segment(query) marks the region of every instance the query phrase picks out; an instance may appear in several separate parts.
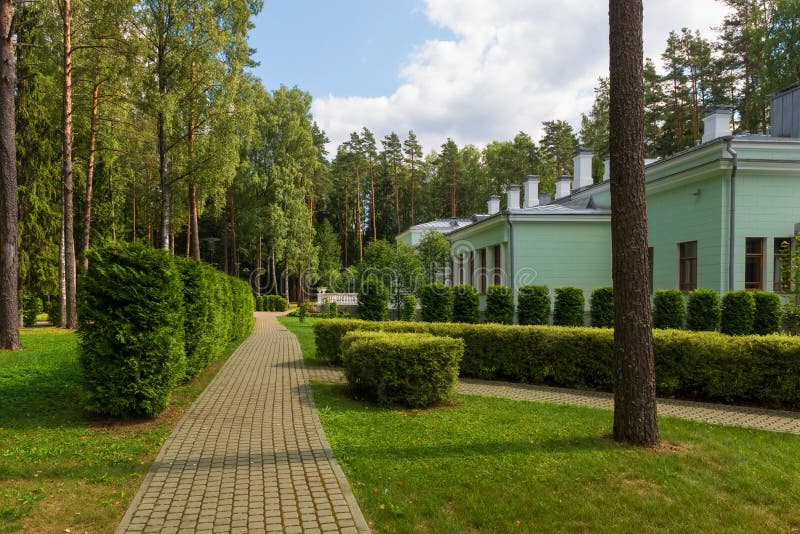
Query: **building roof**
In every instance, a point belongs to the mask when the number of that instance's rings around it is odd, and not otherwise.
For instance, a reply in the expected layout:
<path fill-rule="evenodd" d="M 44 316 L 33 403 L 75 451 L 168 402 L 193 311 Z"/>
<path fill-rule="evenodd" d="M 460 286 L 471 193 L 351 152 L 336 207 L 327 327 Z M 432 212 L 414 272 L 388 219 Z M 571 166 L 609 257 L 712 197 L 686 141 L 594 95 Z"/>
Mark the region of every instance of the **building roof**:
<path fill-rule="evenodd" d="M 469 225 L 473 223 L 473 220 L 468 219 L 447 218 L 449 219 L 438 219 L 413 226 L 409 228 L 409 231 L 416 232 L 424 232 L 430 230 L 436 230 L 443 234 L 447 234 L 455 230 Z"/>

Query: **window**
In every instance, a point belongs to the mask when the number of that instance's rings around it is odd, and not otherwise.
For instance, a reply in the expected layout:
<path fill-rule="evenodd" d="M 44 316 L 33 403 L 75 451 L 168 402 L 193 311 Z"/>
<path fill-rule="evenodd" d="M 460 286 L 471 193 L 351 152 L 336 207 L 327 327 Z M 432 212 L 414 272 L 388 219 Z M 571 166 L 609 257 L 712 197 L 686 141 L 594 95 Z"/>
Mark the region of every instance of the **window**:
<path fill-rule="evenodd" d="M 650 293 L 653 294 L 654 290 L 654 247 L 648 247 L 648 267 L 649 281 L 648 279 Z"/>
<path fill-rule="evenodd" d="M 479 290 L 481 294 L 485 294 L 487 287 L 487 252 L 484 247 L 480 252 L 480 260 L 479 283 Z"/>
<path fill-rule="evenodd" d="M 789 237 L 785 238 L 774 238 L 773 261 L 773 291 L 778 292 L 788 292 L 791 288 L 791 273 L 790 266 L 792 238 Z"/>
<path fill-rule="evenodd" d="M 679 243 L 679 289 L 682 291 L 691 291 L 697 289 L 697 241 Z"/>
<path fill-rule="evenodd" d="M 475 250 L 468 252 L 468 270 L 467 285 L 475 286 Z"/>
<path fill-rule="evenodd" d="M 745 282 L 744 287 L 748 290 L 759 290 L 763 289 L 764 254 L 764 238 L 746 238 L 745 257 Z"/>
<path fill-rule="evenodd" d="M 501 245 L 495 245 L 493 255 L 494 261 L 493 284 L 496 285 L 501 285 L 502 281 L 501 272 L 502 267 L 501 252 Z"/>

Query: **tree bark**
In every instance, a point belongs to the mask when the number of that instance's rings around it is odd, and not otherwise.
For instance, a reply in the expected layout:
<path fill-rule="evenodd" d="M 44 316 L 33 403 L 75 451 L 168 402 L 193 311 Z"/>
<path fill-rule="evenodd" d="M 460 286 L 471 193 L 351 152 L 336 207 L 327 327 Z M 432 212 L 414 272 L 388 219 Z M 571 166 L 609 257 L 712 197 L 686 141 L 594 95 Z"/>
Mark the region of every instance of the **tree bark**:
<path fill-rule="evenodd" d="M 370 161 L 370 168 L 371 190 L 371 215 L 373 235 L 373 242 L 377 241 L 376 213 L 375 206 L 375 190 L 374 167 L 372 161 Z"/>
<path fill-rule="evenodd" d="M 237 242 L 236 232 L 234 194 L 233 185 L 229 189 L 229 206 L 231 241 L 231 254 L 232 264 L 231 275 L 238 277 L 239 275 L 239 262 Z"/>
<path fill-rule="evenodd" d="M 135 243 L 137 238 L 137 220 L 136 216 L 137 212 L 136 187 L 136 180 L 134 175 L 131 179 L 131 187 L 132 209 L 132 242 Z"/>
<path fill-rule="evenodd" d="M 188 231 L 187 242 L 190 238 L 191 248 L 191 257 L 200 262 L 199 229 L 198 223 L 197 192 L 196 183 L 191 179 L 189 186 L 189 212 Z M 190 171 L 194 173 L 192 168 L 193 164 L 193 154 L 195 135 L 195 117 L 194 104 L 192 100 L 188 130 L 188 160 Z M 196 65 L 194 60 L 191 65 L 191 83 L 194 87 L 196 72 Z"/>
<path fill-rule="evenodd" d="M 74 235 L 73 179 L 72 148 L 73 135 L 72 130 L 72 82 L 71 43 L 71 13 L 70 0 L 62 0 L 63 32 L 63 104 L 62 123 L 63 133 L 62 168 L 63 191 L 62 191 L 64 226 L 65 278 L 66 288 L 66 328 L 77 328 L 76 293 L 76 263 Z"/>
<path fill-rule="evenodd" d="M 95 166 L 96 143 L 99 97 L 100 81 L 99 74 L 96 74 L 95 81 L 93 87 L 90 114 L 90 131 L 87 164 L 86 190 L 85 195 L 84 220 L 82 258 L 83 272 L 85 273 L 88 269 L 88 258 L 87 254 L 90 244 L 93 190 L 93 182 Z M 95 68 L 99 68 L 98 64 Z"/>
<path fill-rule="evenodd" d="M 610 0 L 610 131 L 613 281 L 615 314 L 614 346 L 616 370 L 614 421 L 614 439 L 620 442 L 649 447 L 659 447 L 659 433 L 657 424 L 651 311 L 650 307 L 646 202 L 644 163 L 644 115 L 643 82 L 642 0 Z"/>
<path fill-rule="evenodd" d="M 15 112 L 16 70 L 12 24 L 13 16 L 12 0 L 0 0 L 0 183 L 0 283 L 0 349 L 21 349 L 19 333 L 19 295 L 18 204 L 17 177 L 16 165 Z"/>

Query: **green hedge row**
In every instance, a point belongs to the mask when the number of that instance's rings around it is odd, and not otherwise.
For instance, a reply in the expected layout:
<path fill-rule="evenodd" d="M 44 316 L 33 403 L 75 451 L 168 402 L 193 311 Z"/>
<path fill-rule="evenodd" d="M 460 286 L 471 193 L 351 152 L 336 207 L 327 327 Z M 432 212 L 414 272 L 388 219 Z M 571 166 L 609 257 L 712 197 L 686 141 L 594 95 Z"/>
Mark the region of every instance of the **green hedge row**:
<path fill-rule="evenodd" d="M 248 282 L 225 275 L 206 265 L 170 255 L 142 244 L 111 244 L 90 251 L 89 269 L 82 282 L 79 313 L 79 357 L 85 380 L 85 404 L 88 410 L 118 416 L 156 416 L 166 408 L 171 391 L 180 382 L 198 373 L 221 353 L 228 341 L 244 337 L 253 327 L 254 300 Z"/>
<path fill-rule="evenodd" d="M 256 297 L 256 311 L 283 312 L 288 310 L 289 303 L 287 299 L 279 295 L 264 295 Z"/>
<path fill-rule="evenodd" d="M 390 322 L 378 323 L 350 320 L 317 321 L 315 329 L 318 356 L 338 364 L 342 353 L 342 339 L 349 331 L 360 330 L 395 332 L 415 332 L 462 339 L 466 347 L 459 371 L 461 376 L 554 385 L 564 387 L 612 390 L 614 383 L 613 330 L 581 327 L 521 326 Z M 728 336 L 712 332 L 693 332 L 674 330 L 654 330 L 657 390 L 659 395 L 712 401 L 752 403 L 792 408 L 800 408 L 800 339 L 789 336 Z"/>

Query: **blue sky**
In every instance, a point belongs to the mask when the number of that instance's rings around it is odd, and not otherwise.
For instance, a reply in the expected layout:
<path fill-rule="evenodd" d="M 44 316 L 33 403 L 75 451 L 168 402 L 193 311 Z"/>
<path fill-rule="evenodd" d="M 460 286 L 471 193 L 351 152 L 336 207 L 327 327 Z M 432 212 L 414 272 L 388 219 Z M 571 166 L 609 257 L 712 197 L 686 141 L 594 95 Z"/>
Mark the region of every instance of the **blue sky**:
<path fill-rule="evenodd" d="M 508 140 L 521 130 L 539 139 L 542 121 L 564 119 L 579 130 L 581 113 L 589 111 L 598 77 L 608 75 L 608 4 L 602 0 L 267 0 L 250 37 L 260 65 L 255 71 L 268 89 L 295 85 L 313 95 L 312 115 L 331 140 L 329 151 L 334 154 L 337 145 L 366 125 L 379 139 L 393 130 L 403 137 L 413 128 L 427 152 L 437 148 L 450 136 L 460 145 L 484 146 L 493 140 Z M 658 60 L 670 31 L 689 27 L 712 39 L 726 11 L 720 0 L 645 0 L 644 39 L 645 55 Z"/>

